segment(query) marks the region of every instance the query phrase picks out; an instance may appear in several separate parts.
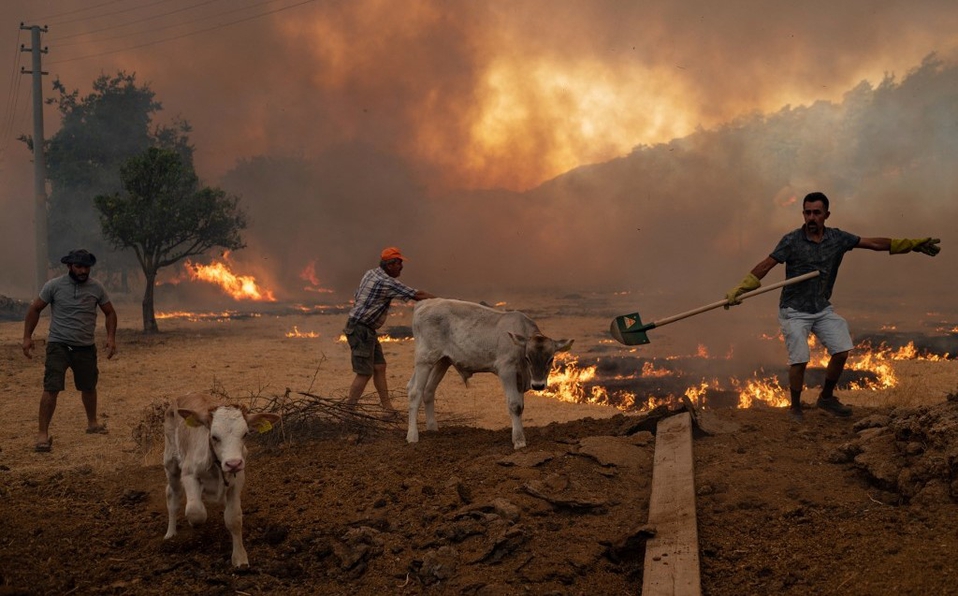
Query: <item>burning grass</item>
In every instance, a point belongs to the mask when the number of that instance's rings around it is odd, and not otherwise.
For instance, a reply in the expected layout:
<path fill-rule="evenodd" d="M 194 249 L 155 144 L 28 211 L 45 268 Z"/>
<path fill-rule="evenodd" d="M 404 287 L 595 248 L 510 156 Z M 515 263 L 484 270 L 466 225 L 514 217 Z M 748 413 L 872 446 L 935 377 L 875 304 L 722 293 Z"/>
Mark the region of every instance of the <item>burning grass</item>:
<path fill-rule="evenodd" d="M 732 354 L 722 358 L 712 357 L 701 345 L 693 356 L 660 358 L 606 357 L 583 363 L 575 355 L 558 354 L 545 395 L 563 401 L 609 405 L 624 411 L 646 411 L 662 405 L 675 404 L 683 395 L 699 408 L 731 407 L 749 408 L 759 404 L 770 407 L 787 407 L 790 402 L 786 369 L 772 375 L 761 368 L 742 374 L 722 371 L 734 367 Z M 954 358 L 948 352 L 916 347 L 914 340 L 895 346 L 865 340 L 858 344 L 849 359 L 839 389 L 845 391 L 877 391 L 895 388 L 901 384 L 894 363 L 905 361 L 940 362 Z M 829 355 L 811 337 L 810 342 L 813 353 L 805 384 L 810 388 L 822 383 Z"/>

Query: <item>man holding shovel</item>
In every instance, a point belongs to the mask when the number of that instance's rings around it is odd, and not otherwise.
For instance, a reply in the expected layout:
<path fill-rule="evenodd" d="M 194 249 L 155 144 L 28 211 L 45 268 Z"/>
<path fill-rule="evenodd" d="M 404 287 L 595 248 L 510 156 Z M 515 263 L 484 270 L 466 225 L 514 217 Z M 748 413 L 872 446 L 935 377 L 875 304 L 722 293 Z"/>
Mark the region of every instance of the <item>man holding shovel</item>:
<path fill-rule="evenodd" d="M 838 416 L 851 416 L 851 408 L 841 403 L 833 393 L 853 345 L 846 320 L 834 312 L 829 300 L 844 254 L 856 247 L 899 254 L 915 251 L 931 256 L 938 254 L 940 240 L 935 238 L 910 239 L 864 238 L 833 228 L 826 228 L 825 221 L 830 216 L 828 199 L 822 192 L 813 192 L 804 197 L 803 204 L 804 226 L 784 236 L 770 255 L 756 265 L 740 284 L 725 294 L 729 305 L 740 304 L 739 296 L 760 287 L 762 278 L 779 263 L 786 263 L 786 279 L 815 271 L 821 272 L 818 277 L 783 288 L 780 300 L 779 319 L 789 358 L 790 414 L 795 421 L 802 421 L 801 397 L 806 367 L 810 357 L 808 337 L 812 332 L 829 352 L 830 356 L 821 393 L 815 403 L 818 407 Z"/>

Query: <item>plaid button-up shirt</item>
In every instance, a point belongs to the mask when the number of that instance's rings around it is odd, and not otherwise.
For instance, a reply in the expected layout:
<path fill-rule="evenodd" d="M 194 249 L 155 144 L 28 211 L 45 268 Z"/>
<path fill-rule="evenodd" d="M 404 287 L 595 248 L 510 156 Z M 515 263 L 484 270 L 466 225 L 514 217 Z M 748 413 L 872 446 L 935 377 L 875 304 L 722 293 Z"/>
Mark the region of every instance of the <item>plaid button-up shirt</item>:
<path fill-rule="evenodd" d="M 354 304 L 349 315 L 349 323 L 362 323 L 376 330 L 384 323 L 393 298 L 400 298 L 404 300 L 412 300 L 418 291 L 389 276 L 382 268 L 378 267 L 366 272 L 362 279 L 354 297 Z"/>

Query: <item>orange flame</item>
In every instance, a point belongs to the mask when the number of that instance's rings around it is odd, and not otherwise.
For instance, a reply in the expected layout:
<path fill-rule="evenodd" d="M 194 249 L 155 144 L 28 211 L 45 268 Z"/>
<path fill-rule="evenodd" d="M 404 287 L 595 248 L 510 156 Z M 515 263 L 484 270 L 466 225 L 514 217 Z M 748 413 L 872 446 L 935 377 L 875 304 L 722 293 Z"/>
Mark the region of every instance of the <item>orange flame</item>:
<path fill-rule="evenodd" d="M 641 374 L 642 377 L 664 377 L 674 375 L 671 371 L 661 368 L 656 368 L 654 363 L 652 361 L 648 361 L 643 364 Z"/>
<path fill-rule="evenodd" d="M 159 320 L 170 319 L 184 319 L 191 322 L 208 321 L 223 322 L 231 319 L 237 313 L 228 311 L 218 312 L 205 312 L 205 313 L 185 311 L 169 311 L 165 312 L 155 312 L 155 318 Z M 254 317 L 259 317 L 259 313 L 252 313 L 247 316 Z"/>
<path fill-rule="evenodd" d="M 314 292 L 325 293 L 331 293 L 334 291 L 322 287 L 315 270 L 316 262 L 314 259 L 300 272 L 299 277 L 304 280 L 310 283 L 312 285 L 304 287 L 305 290 Z"/>
<path fill-rule="evenodd" d="M 615 403 L 611 400 L 607 390 L 600 386 L 593 386 L 587 393 L 583 384 L 595 379 L 597 366 L 579 367 L 577 357 L 567 353 L 561 352 L 556 355 L 549 377 L 549 384 L 543 395 L 568 402 L 577 403 L 585 403 L 601 405 L 610 405 L 623 410 L 631 409 L 635 402 L 635 395 L 628 392 L 624 392 L 616 395 Z"/>
<path fill-rule="evenodd" d="M 751 408 L 757 401 L 772 407 L 788 407 L 790 403 L 790 397 L 780 385 L 776 377 L 759 378 L 757 376 L 746 380 L 743 385 L 733 378 L 733 384 L 739 392 L 738 408 Z"/>
<path fill-rule="evenodd" d="M 234 274 L 225 262 L 214 262 L 209 265 L 195 264 L 186 259 L 185 266 L 191 279 L 204 281 L 219 285 L 221 289 L 236 300 L 248 300 L 272 302 L 276 301 L 271 290 L 261 289 L 253 276 L 239 275 Z M 224 259 L 229 255 L 225 252 Z"/>
<path fill-rule="evenodd" d="M 315 332 L 300 332 L 297 326 L 294 326 L 292 331 L 286 332 L 285 337 L 290 338 L 314 338 L 319 337 L 319 333 Z"/>
<path fill-rule="evenodd" d="M 379 334 L 378 339 L 380 343 L 399 343 L 408 341 L 412 341 L 413 338 L 394 338 L 386 334 Z M 340 335 L 337 341 L 341 343 L 347 343 L 348 341 L 344 333 Z"/>

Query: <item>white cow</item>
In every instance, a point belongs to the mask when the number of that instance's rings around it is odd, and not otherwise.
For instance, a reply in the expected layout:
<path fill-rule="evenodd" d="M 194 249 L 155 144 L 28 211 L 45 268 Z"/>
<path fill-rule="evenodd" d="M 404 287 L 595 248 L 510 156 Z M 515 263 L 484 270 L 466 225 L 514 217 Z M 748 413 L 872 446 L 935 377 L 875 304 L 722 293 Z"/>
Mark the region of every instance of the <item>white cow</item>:
<path fill-rule="evenodd" d="M 545 390 L 555 353 L 569 349 L 574 340 L 554 340 L 542 335 L 536 323 L 521 312 L 496 310 L 479 304 L 451 299 L 434 298 L 421 301 L 415 305 L 412 322 L 415 350 L 414 371 L 407 386 L 409 405 L 407 442 L 418 442 L 417 418 L 420 402 L 425 404 L 426 430 L 438 430 L 434 409 L 435 390 L 450 366 L 455 368 L 466 383 L 473 373 L 490 372 L 498 376 L 505 392 L 507 408 L 512 420 L 512 439 L 515 450 L 526 446 L 521 418 L 524 407 L 524 394 L 528 389 Z"/>
<path fill-rule="evenodd" d="M 172 538 L 176 533 L 176 520 L 182 497 L 186 495 L 185 515 L 190 525 L 199 525 L 206 521 L 208 515 L 203 500 L 224 505 L 224 520 L 232 538 L 232 563 L 235 567 L 248 566 L 248 556 L 242 542 L 242 521 L 241 492 L 244 484 L 247 449 L 243 440 L 251 430 L 267 432 L 281 416 L 271 413 L 248 414 L 244 407 L 216 402 L 208 394 L 192 393 L 176 399 L 165 413 L 164 425 L 165 435 L 164 466 L 167 478 L 168 529 L 164 539 Z"/>

